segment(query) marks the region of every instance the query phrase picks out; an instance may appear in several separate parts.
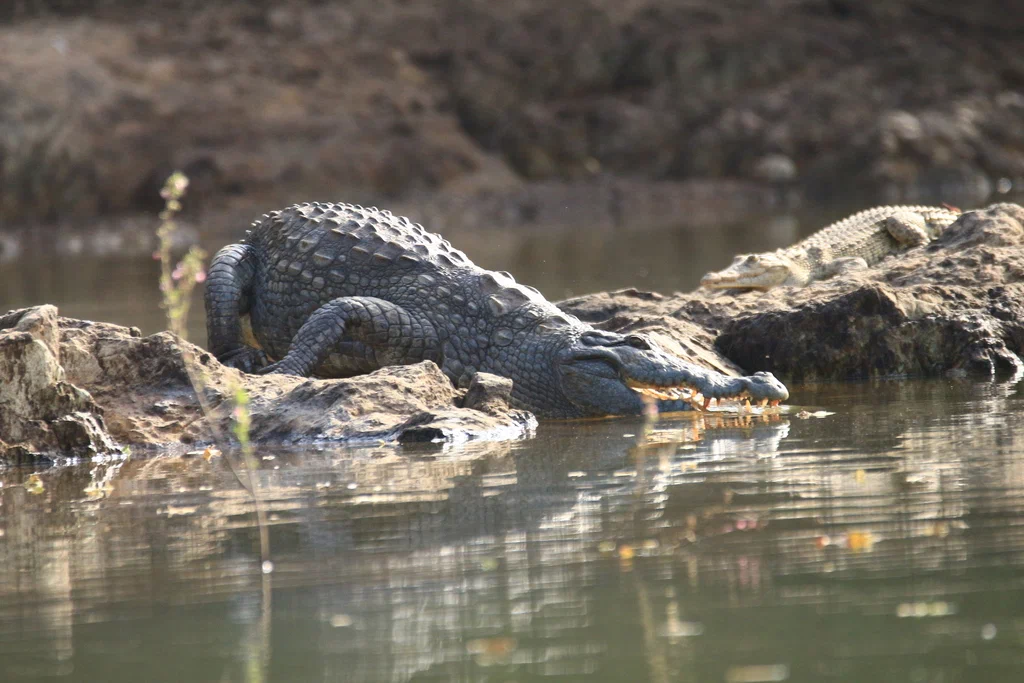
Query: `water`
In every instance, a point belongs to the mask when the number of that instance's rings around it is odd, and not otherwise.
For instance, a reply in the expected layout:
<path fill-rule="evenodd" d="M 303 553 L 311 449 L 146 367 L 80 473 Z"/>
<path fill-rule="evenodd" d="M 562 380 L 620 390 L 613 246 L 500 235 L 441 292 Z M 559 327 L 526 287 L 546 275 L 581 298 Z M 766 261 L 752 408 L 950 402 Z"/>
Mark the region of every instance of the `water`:
<path fill-rule="evenodd" d="M 795 397 L 812 412 L 824 407 L 835 414 L 802 419 L 792 412 L 766 419 L 677 418 L 649 426 L 632 419 L 543 424 L 535 441 L 455 449 L 264 451 L 255 480 L 266 514 L 272 572 L 264 575 L 253 500 L 240 483 L 235 456 L 135 459 L 41 471 L 5 470 L 0 503 L 0 681 L 728 681 L 1018 681 L 1024 657 L 1024 433 L 1018 427 L 1024 408 L 1016 386 L 972 382 L 903 381 L 796 387 Z"/>
<path fill-rule="evenodd" d="M 0 681 L 396 681 L 717 681 L 732 683 L 767 681 L 1018 681 L 1024 662 L 1024 440 L 1017 426 L 1024 413 L 1016 384 L 908 380 L 792 387 L 795 405 L 770 419 L 681 416 L 650 425 L 634 419 L 542 424 L 536 439 L 512 444 L 473 444 L 460 448 L 374 448 L 301 451 L 262 450 L 255 483 L 266 524 L 261 525 L 237 453 L 117 460 L 52 469 L 0 469 Z M 824 222 L 764 221 L 697 236 L 693 230 L 575 235 L 451 235 L 452 241 L 484 266 L 508 269 L 552 298 L 625 286 L 668 291 L 693 287 L 704 271 L 726 265 L 735 251 L 786 245 Z M 68 315 L 137 325 L 148 333 L 163 328 L 149 246 L 93 250 L 51 244 L 7 239 L 0 271 L 0 310 L 50 301 Z M 193 339 L 204 339 L 201 309 L 190 318 Z M 203 236 L 208 249 L 229 241 L 226 235 Z M 124 244 L 106 233 L 98 242 Z"/>

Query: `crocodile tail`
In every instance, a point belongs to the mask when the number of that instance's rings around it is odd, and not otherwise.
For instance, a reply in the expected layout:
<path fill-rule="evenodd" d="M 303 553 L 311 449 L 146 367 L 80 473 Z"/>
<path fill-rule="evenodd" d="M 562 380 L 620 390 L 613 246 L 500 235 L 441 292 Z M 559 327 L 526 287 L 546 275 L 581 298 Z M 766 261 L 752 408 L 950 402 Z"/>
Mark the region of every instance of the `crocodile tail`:
<path fill-rule="evenodd" d="M 241 317 L 249 313 L 252 290 L 255 279 L 257 260 L 254 248 L 248 244 L 232 244 L 224 247 L 215 255 L 208 270 L 205 297 L 209 351 L 219 359 L 245 346 L 241 322 Z"/>

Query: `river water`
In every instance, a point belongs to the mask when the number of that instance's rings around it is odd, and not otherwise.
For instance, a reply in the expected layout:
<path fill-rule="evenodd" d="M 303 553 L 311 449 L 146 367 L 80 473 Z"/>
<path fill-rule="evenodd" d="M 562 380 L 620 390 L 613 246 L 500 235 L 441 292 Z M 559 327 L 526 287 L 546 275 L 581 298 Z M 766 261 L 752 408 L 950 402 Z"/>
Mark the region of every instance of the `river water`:
<path fill-rule="evenodd" d="M 541 424 L 535 439 L 510 444 L 258 451 L 259 469 L 251 474 L 232 451 L 177 458 L 148 456 L 48 469 L 0 469 L 0 681 L 167 682 L 426 681 L 760 682 L 765 681 L 1018 681 L 1024 668 L 1024 430 L 1024 404 L 1016 384 L 941 379 L 792 386 L 793 404 L 772 417 L 677 416 L 652 423 L 631 419 Z M 50 300 L 66 313 L 159 328 L 148 258 L 93 258 L 69 278 L 50 262 L 33 278 L 30 255 L 1 274 L 24 289 L 0 302 L 0 309 Z M 713 261 L 675 271 L 679 289 L 692 284 L 703 270 L 728 263 L 728 240 Z M 646 271 L 655 288 L 672 288 L 673 267 L 664 257 Z M 545 285 L 551 296 L 590 285 L 556 278 Z M 615 271 L 600 283 L 611 287 L 640 274 Z"/>
<path fill-rule="evenodd" d="M 812 414 L 732 419 L 681 417 L 649 425 L 629 418 L 577 424 L 544 423 L 533 441 L 403 451 L 381 448 L 262 453 L 254 481 L 266 517 L 268 573 L 263 573 L 260 538 L 247 476 L 231 452 L 209 458 L 141 458 L 41 471 L 7 470 L 0 491 L 0 680 L 147 681 L 871 681 L 1019 681 L 1024 659 L 1024 433 L 1019 429 L 1024 403 L 1013 385 L 946 381 L 902 381 L 796 387 L 795 396 Z"/>

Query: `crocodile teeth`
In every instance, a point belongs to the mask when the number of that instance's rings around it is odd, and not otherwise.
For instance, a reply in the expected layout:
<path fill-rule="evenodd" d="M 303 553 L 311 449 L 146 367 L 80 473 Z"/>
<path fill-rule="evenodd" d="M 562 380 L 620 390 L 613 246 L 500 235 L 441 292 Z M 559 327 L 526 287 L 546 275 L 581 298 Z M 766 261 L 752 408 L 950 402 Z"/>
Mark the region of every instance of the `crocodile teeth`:
<path fill-rule="evenodd" d="M 685 385 L 670 387 L 658 386 L 644 383 L 627 378 L 626 384 L 643 396 L 659 400 L 682 401 L 689 402 L 696 410 L 706 410 L 713 399 L 719 406 L 722 398 L 718 397 L 714 398 L 705 396 L 693 387 Z M 738 396 L 729 398 L 741 398 Z"/>

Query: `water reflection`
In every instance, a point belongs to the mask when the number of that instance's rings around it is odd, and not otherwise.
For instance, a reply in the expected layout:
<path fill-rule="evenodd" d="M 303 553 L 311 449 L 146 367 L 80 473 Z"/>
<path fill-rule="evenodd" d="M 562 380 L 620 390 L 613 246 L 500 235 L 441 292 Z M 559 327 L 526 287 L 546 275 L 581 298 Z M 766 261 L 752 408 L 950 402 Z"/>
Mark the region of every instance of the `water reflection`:
<path fill-rule="evenodd" d="M 0 501 L 0 680 L 430 681 L 595 680 L 605 681 L 930 680 L 1015 680 L 1024 656 L 1018 602 L 1024 595 L 1024 438 L 1015 427 L 1023 408 L 1013 386 L 935 381 L 800 387 L 799 397 L 837 413 L 828 417 L 672 418 L 650 428 L 631 420 L 543 425 L 536 440 L 513 444 L 476 444 L 448 450 L 371 449 L 264 452 L 257 478 L 267 511 L 273 574 L 262 574 L 253 502 L 230 467 L 231 456 L 133 459 L 43 471 L 5 470 Z"/>

